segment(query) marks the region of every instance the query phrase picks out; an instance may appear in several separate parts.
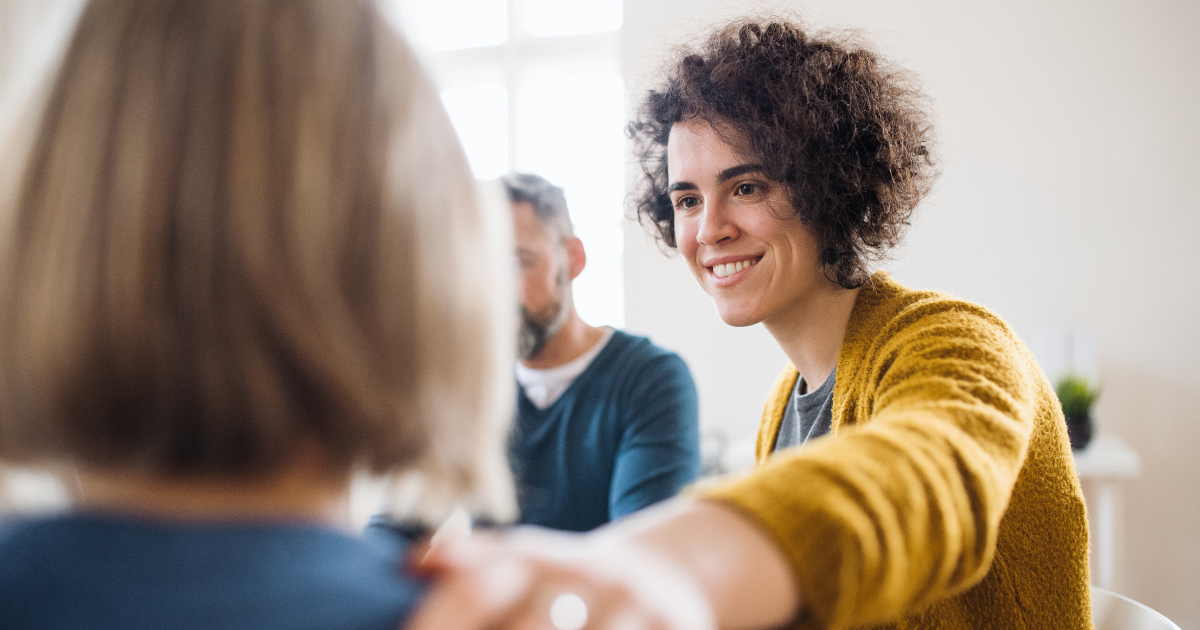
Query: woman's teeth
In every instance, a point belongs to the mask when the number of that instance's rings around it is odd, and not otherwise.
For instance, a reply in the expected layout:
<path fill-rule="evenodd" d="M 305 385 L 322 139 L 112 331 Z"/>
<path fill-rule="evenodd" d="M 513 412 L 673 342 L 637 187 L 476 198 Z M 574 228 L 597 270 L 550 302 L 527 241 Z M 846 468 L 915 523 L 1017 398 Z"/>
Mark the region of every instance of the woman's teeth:
<path fill-rule="evenodd" d="M 752 266 L 757 261 L 747 260 L 730 263 L 717 265 L 712 267 L 713 272 L 716 277 L 721 278 L 726 277 Z"/>

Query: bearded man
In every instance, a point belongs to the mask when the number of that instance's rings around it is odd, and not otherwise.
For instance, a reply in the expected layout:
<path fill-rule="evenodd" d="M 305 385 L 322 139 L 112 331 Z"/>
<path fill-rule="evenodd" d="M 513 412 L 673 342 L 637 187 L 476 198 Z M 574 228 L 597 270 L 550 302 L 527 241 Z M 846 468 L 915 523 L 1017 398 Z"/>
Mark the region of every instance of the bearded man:
<path fill-rule="evenodd" d="M 516 174 L 503 178 L 512 207 L 516 248 L 520 269 L 521 326 L 516 376 L 518 387 L 516 419 L 510 443 L 510 462 L 517 480 L 521 523 L 583 532 L 670 497 L 696 478 L 699 471 L 698 405 L 695 385 L 683 359 L 645 339 L 608 327 L 592 327 L 577 315 L 572 296 L 572 282 L 586 266 L 584 244 L 575 236 L 562 190 L 536 175 Z"/>

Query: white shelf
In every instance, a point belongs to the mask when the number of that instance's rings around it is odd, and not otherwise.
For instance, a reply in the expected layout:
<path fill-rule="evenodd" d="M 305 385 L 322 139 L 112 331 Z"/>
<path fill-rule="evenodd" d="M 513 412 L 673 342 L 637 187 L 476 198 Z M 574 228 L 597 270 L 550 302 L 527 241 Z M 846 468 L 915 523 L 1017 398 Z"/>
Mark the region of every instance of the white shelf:
<path fill-rule="evenodd" d="M 1076 470 L 1081 480 L 1119 480 L 1135 478 L 1140 474 L 1141 464 L 1141 457 L 1118 438 L 1100 435 L 1093 438 L 1085 449 L 1074 452 Z"/>
<path fill-rule="evenodd" d="M 1123 509 L 1118 488 L 1122 482 L 1135 478 L 1141 473 L 1141 457 L 1119 438 L 1098 435 L 1089 444 L 1087 448 L 1074 453 L 1076 469 L 1080 482 L 1086 482 L 1084 488 L 1091 534 L 1090 538 L 1092 577 L 1093 584 L 1110 590 L 1116 586 L 1118 568 L 1116 553 L 1123 543 L 1119 538 L 1117 522 L 1121 517 Z"/>

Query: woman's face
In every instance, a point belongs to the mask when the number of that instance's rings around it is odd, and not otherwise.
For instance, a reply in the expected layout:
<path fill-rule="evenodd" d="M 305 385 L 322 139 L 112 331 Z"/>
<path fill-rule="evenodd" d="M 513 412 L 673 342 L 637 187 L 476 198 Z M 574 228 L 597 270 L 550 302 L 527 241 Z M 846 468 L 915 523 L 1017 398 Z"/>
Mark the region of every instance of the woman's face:
<path fill-rule="evenodd" d="M 734 326 L 745 326 L 786 317 L 828 284 L 822 269 L 818 242 L 794 213 L 786 186 L 766 178 L 755 160 L 743 157 L 717 134 L 709 122 L 694 118 L 674 124 L 668 140 L 668 188 L 673 206 L 677 244 L 697 281 L 712 298 L 723 321 Z"/>

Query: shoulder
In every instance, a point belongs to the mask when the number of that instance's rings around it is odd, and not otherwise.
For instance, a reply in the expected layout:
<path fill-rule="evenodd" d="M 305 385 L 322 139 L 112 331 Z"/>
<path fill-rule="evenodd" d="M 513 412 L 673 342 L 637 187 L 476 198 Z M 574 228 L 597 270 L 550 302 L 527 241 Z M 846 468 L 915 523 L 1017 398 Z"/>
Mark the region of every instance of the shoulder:
<path fill-rule="evenodd" d="M 90 532 L 72 517 L 14 517 L 0 520 L 0 592 L 7 592 L 6 586 L 34 576 L 55 567 L 60 560 L 78 546 L 90 546 L 91 540 Z"/>
<path fill-rule="evenodd" d="M 677 354 L 654 343 L 647 337 L 628 333 L 615 328 L 607 349 L 612 349 L 614 355 L 619 356 L 623 363 L 677 363 L 686 369 L 686 365 Z"/>
<path fill-rule="evenodd" d="M 619 330 L 614 330 L 613 336 L 603 354 L 606 354 L 605 368 L 624 379 L 633 381 L 666 379 L 692 382 L 692 377 L 686 362 L 676 353 L 654 343 L 647 337 L 632 334 Z"/>
<path fill-rule="evenodd" d="M 855 308 L 847 333 L 846 344 L 850 350 L 867 350 L 855 346 L 935 343 L 939 341 L 958 340 L 969 345 L 982 344 L 995 348 L 1017 350 L 1020 343 L 1008 324 L 998 315 L 986 307 L 964 299 L 934 291 L 910 289 L 895 282 L 888 275 L 881 272 L 872 277 L 872 285 L 863 289 Z"/>
<path fill-rule="evenodd" d="M 120 620 L 136 619 L 145 627 L 201 628 L 214 619 L 256 619 L 257 628 L 395 628 L 412 610 L 424 589 L 419 581 L 397 568 L 407 547 L 399 544 L 384 547 L 320 527 L 288 524 L 219 525 L 169 524 L 84 515 L 67 515 L 0 529 L 0 592 L 21 596 L 0 599 L 0 618 L 21 619 L 20 627 L 72 627 L 84 621 L 92 628 L 122 627 Z M 195 592 L 208 593 L 204 602 L 195 601 Z M 110 576 L 120 574 L 123 578 L 115 583 Z"/>
<path fill-rule="evenodd" d="M 680 407 L 680 413 L 691 414 L 690 409 L 698 404 L 695 382 L 687 365 L 680 356 L 651 342 L 648 338 L 614 329 L 612 339 L 585 373 L 587 382 L 575 393 L 601 397 L 611 408 L 621 410 L 622 414 L 651 412 L 663 405 Z"/>
<path fill-rule="evenodd" d="M 72 550 L 93 542 L 68 518 L 18 518 L 0 521 L 0 594 L 0 619 L 17 620 L 16 625 L 22 627 L 53 627 L 53 624 L 39 622 L 43 614 L 58 608 L 55 598 L 57 593 L 72 592 L 74 597 L 79 595 L 75 585 L 88 568 L 78 566 Z"/>
<path fill-rule="evenodd" d="M 838 367 L 838 383 L 843 395 L 834 397 L 847 405 L 854 402 L 845 395 L 854 390 L 869 396 L 905 395 L 896 399 L 942 391 L 945 398 L 983 398 L 1010 409 L 1014 415 L 1024 415 L 1044 385 L 1044 377 L 1028 349 L 1001 317 L 987 308 L 971 301 L 936 292 L 915 290 L 899 285 L 884 274 L 876 274 L 874 286 L 863 290 L 847 331 Z"/>
<path fill-rule="evenodd" d="M 6 588 L 16 576 L 24 573 L 24 566 L 23 557 L 30 546 L 27 540 L 30 533 L 31 524 L 23 519 L 0 519 L 0 592 L 10 592 L 10 588 Z"/>

